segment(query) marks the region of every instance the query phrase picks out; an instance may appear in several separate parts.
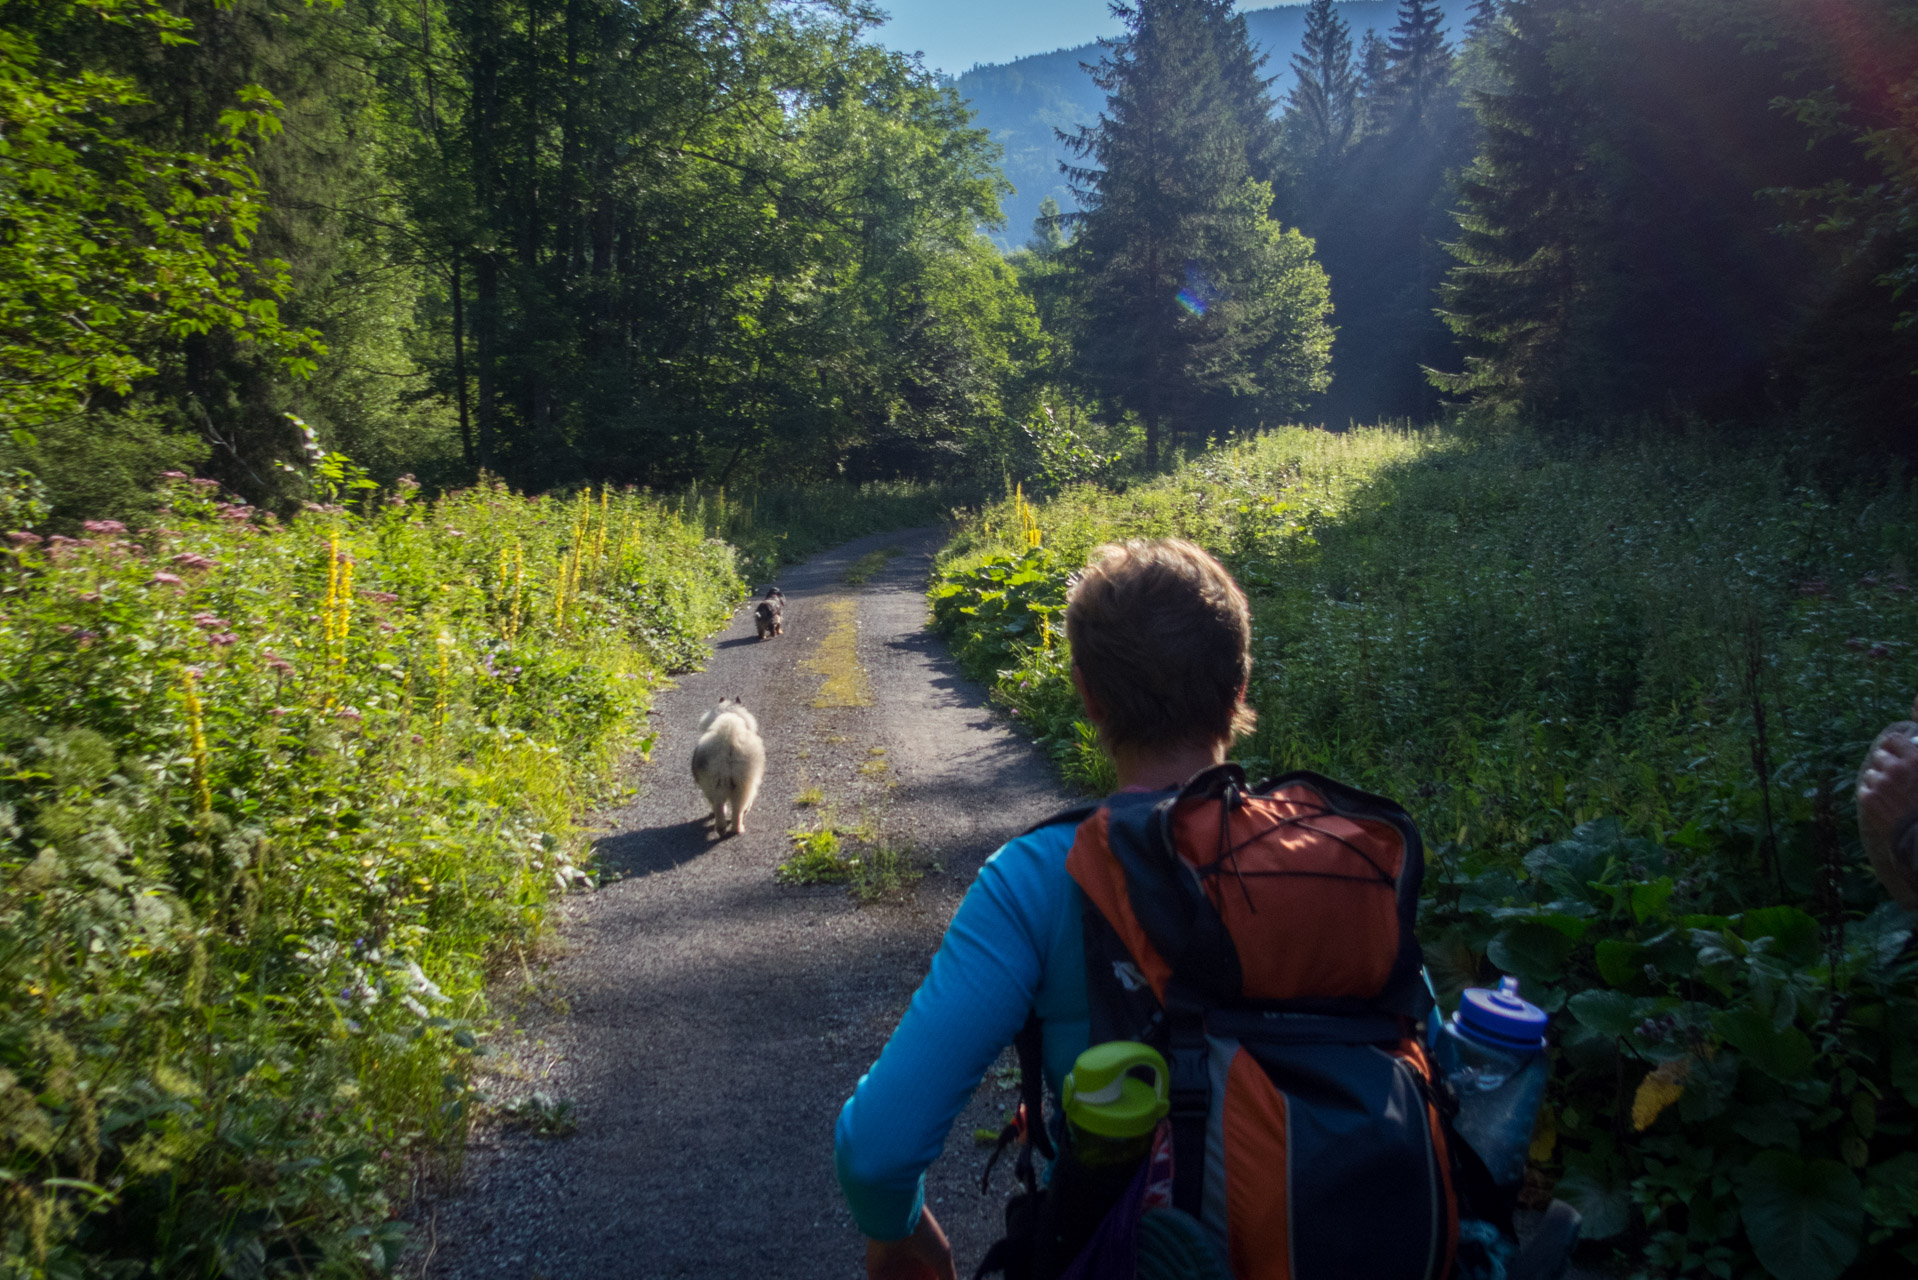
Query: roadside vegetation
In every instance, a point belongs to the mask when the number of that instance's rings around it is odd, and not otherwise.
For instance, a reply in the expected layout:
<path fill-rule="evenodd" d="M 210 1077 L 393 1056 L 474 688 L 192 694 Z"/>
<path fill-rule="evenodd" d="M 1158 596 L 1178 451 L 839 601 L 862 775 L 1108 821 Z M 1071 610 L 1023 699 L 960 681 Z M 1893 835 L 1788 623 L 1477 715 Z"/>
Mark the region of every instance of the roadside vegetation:
<path fill-rule="evenodd" d="M 491 483 L 429 501 L 407 484 L 382 490 L 308 438 L 307 510 L 286 522 L 179 474 L 163 480 L 163 506 L 145 522 L 88 521 L 69 536 L 27 532 L 47 514 L 32 480 L 14 476 L 0 501 L 0 688 L 0 1170 L 0 1275 L 303 1274 L 390 1268 L 404 1238 L 395 1211 L 461 1147 L 473 1104 L 468 1079 L 486 1027 L 485 982 L 534 943 L 552 897 L 591 885 L 577 815 L 606 791 L 619 757 L 649 745 L 642 715 L 662 678 L 693 666 L 744 590 L 743 561 L 767 565 L 861 530 L 925 518 L 928 491 L 911 487 L 666 498 L 603 488 L 533 499 Z"/>
<path fill-rule="evenodd" d="M 1254 775 L 1310 767 L 1400 799 L 1417 817 L 1430 847 L 1423 939 L 1442 996 L 1510 972 L 1554 1015 L 1558 1064 L 1535 1146 L 1534 1194 L 1550 1189 L 1586 1213 L 1586 1233 L 1655 1275 L 1747 1275 L 1755 1264 L 1783 1280 L 1900 1271 L 1917 1260 L 1918 964 L 1905 953 L 1911 919 L 1885 901 L 1858 850 L 1849 791 L 1870 736 L 1907 712 L 1918 680 L 1918 611 L 1909 580 L 1918 559 L 1918 495 L 1906 480 L 1868 475 L 1818 442 L 1769 440 L 1731 450 L 1715 435 L 1589 441 L 1376 429 L 1336 435 L 1299 429 L 1203 454 L 1172 475 L 1120 491 L 1077 487 L 1035 507 L 1018 494 L 969 520 L 945 552 L 931 593 L 935 619 L 969 667 L 1087 790 L 1109 784 L 1109 768 L 1076 711 L 1061 615 L 1067 576 L 1099 542 L 1131 536 L 1185 536 L 1222 555 L 1254 606 L 1256 730 L 1238 748 Z"/>

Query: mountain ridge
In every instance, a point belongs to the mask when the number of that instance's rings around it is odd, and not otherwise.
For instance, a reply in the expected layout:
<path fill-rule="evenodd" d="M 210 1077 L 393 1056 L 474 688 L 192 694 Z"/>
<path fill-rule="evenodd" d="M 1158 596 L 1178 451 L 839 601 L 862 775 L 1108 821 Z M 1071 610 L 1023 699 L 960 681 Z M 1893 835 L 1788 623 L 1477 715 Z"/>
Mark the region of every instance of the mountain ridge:
<path fill-rule="evenodd" d="M 975 113 L 974 125 L 985 129 L 1004 150 L 1002 168 L 1017 191 L 1003 200 L 1005 227 L 987 233 L 1003 251 L 1025 243 L 1042 199 L 1051 194 L 1066 211 L 1077 207 L 1058 165 L 1068 154 L 1053 132 L 1096 122 L 1106 99 L 1080 64 L 1097 61 L 1101 51 L 1097 40 L 996 64 L 977 64 L 951 82 Z M 1291 56 L 1301 45 L 1307 4 L 1300 2 L 1244 11 L 1250 42 L 1268 57 L 1266 71 L 1275 78 L 1271 92 L 1281 104 L 1292 84 Z M 1335 7 L 1351 28 L 1355 53 L 1366 30 L 1387 31 L 1396 17 L 1397 0 L 1344 0 Z"/>

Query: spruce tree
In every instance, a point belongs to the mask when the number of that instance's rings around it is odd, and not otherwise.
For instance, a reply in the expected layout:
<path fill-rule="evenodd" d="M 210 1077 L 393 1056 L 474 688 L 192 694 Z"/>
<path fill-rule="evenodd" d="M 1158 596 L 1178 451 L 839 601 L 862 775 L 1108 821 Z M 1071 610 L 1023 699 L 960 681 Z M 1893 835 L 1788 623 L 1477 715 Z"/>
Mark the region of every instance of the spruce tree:
<path fill-rule="evenodd" d="M 1387 41 L 1386 58 L 1389 65 L 1392 96 L 1403 121 L 1416 125 L 1424 119 L 1427 108 L 1450 75 L 1453 53 L 1443 31 L 1444 13 L 1435 0 L 1401 0 L 1396 22 Z"/>
<path fill-rule="evenodd" d="M 1601 205 L 1582 156 L 1582 109 L 1557 83 L 1549 58 L 1549 32 L 1555 4 L 1516 6 L 1513 37 L 1497 43 L 1490 55 L 1506 86 L 1504 92 L 1476 94 L 1473 101 L 1483 135 L 1477 160 L 1458 178 L 1460 235 L 1446 247 L 1456 261 L 1440 289 L 1441 315 L 1466 350 L 1463 374 L 1428 373 L 1439 389 L 1492 402 L 1522 402 L 1537 407 L 1551 406 L 1560 398 L 1567 359 L 1567 327 L 1578 286 L 1577 256 L 1591 210 Z"/>
<path fill-rule="evenodd" d="M 1033 235 L 1024 247 L 1036 257 L 1048 261 L 1055 259 L 1068 247 L 1069 241 L 1064 232 L 1065 217 L 1056 199 L 1048 195 L 1041 200 L 1038 216 L 1033 220 Z"/>
<path fill-rule="evenodd" d="M 1373 30 L 1368 29 L 1362 38 L 1357 63 L 1358 71 L 1356 115 L 1360 133 L 1369 134 L 1381 131 L 1389 117 L 1392 98 L 1391 69 L 1388 44 Z"/>
<path fill-rule="evenodd" d="M 1502 0 L 1472 0 L 1471 13 L 1466 29 L 1467 39 L 1476 38 L 1492 27 L 1496 26 L 1503 16 L 1503 7 Z"/>
<path fill-rule="evenodd" d="M 1313 0 L 1308 9 L 1302 48 L 1291 60 L 1298 80 L 1288 97 L 1287 127 L 1300 141 L 1307 161 L 1321 164 L 1345 149 L 1353 133 L 1358 82 L 1353 60 L 1349 26 L 1339 17 L 1333 0 Z"/>
<path fill-rule="evenodd" d="M 1263 369 L 1303 368 L 1303 385 L 1321 381 L 1329 332 L 1325 327 L 1324 278 L 1303 238 L 1270 222 L 1271 188 L 1257 179 L 1256 166 L 1277 147 L 1277 131 L 1243 24 L 1229 0 L 1142 0 L 1136 8 L 1114 7 L 1129 27 L 1092 72 L 1109 101 L 1099 123 L 1060 137 L 1085 165 L 1064 167 L 1084 210 L 1072 252 L 1080 272 L 1082 333 L 1076 347 L 1082 374 L 1112 406 L 1137 412 L 1146 429 L 1146 466 L 1156 468 L 1163 427 L 1168 419 L 1190 423 L 1209 397 L 1255 396 Z"/>

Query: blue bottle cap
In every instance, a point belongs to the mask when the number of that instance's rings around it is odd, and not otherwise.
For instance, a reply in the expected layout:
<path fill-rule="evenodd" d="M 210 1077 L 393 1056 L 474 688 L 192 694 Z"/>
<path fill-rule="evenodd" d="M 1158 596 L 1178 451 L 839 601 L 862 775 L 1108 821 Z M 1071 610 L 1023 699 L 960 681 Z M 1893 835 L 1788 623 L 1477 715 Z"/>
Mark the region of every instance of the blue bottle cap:
<path fill-rule="evenodd" d="M 1518 979 L 1506 976 L 1498 989 L 1470 988 L 1464 991 L 1456 1017 L 1461 1030 L 1473 1038 L 1494 1047 L 1531 1052 L 1543 1049 L 1549 1016 L 1543 1011 L 1518 995 Z"/>

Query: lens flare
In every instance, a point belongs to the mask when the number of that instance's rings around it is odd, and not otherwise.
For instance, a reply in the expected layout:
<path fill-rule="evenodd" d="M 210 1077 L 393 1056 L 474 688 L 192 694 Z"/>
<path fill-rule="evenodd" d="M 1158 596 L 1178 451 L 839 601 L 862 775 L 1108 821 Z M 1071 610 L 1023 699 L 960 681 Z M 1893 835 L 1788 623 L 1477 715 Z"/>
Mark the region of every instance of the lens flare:
<path fill-rule="evenodd" d="M 1221 299 L 1222 293 L 1195 263 L 1188 263 L 1185 270 L 1185 286 L 1176 295 L 1177 303 L 1194 317 L 1201 318 Z"/>

